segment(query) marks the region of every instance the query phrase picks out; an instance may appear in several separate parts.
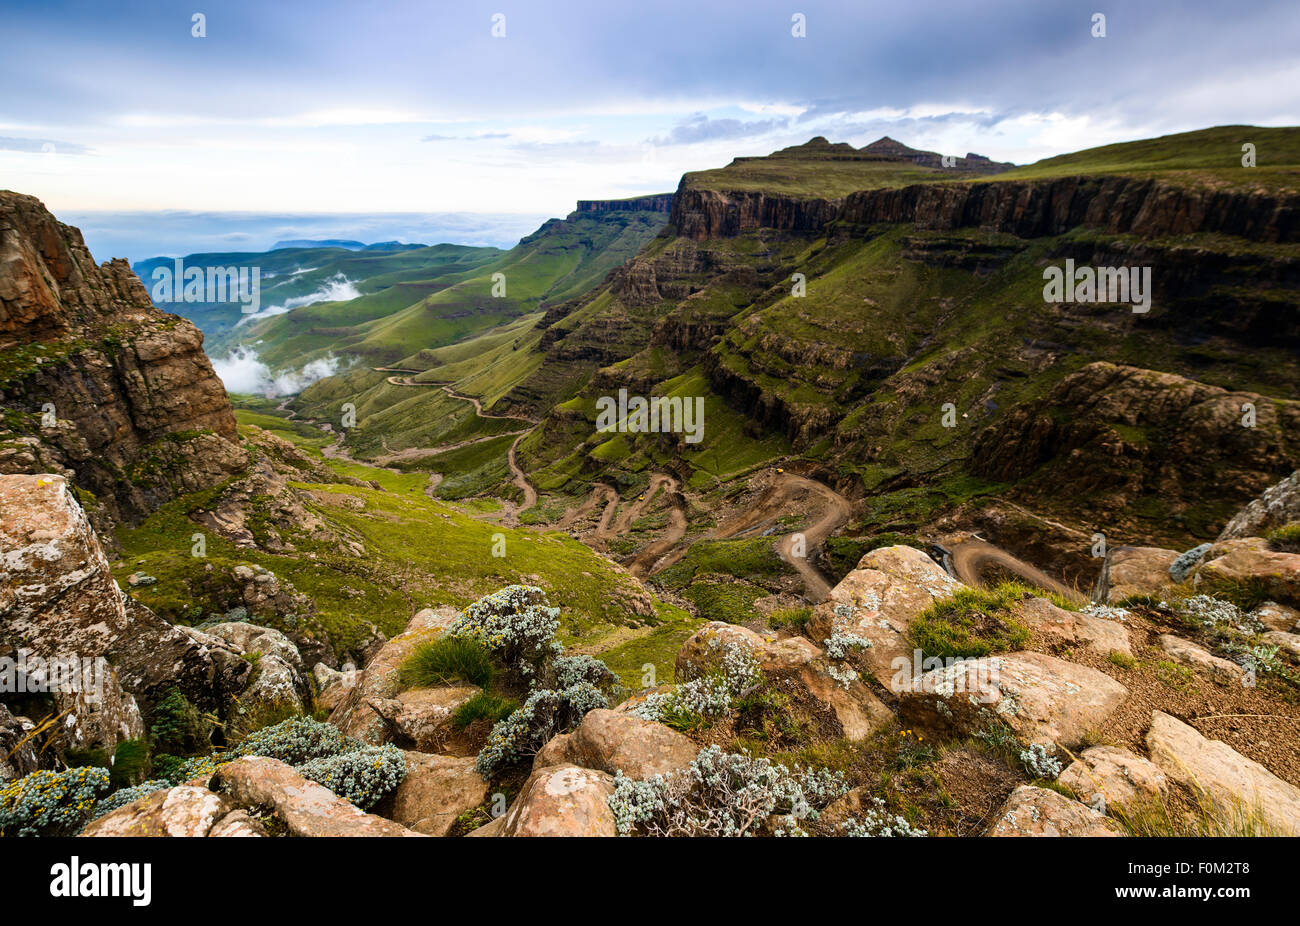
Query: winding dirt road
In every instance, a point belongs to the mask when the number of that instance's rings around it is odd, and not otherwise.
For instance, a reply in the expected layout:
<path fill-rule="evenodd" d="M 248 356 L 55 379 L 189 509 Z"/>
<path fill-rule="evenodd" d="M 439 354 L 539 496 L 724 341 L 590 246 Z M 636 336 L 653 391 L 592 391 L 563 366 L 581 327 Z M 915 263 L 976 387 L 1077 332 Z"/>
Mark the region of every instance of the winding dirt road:
<path fill-rule="evenodd" d="M 1004 570 L 1018 576 L 1043 589 L 1055 592 L 1079 604 L 1087 604 L 1088 598 L 1042 571 L 993 545 L 982 541 L 965 541 L 950 548 L 952 556 L 952 569 L 960 581 L 972 587 L 982 587 L 987 584 L 981 574 L 990 567 Z"/>

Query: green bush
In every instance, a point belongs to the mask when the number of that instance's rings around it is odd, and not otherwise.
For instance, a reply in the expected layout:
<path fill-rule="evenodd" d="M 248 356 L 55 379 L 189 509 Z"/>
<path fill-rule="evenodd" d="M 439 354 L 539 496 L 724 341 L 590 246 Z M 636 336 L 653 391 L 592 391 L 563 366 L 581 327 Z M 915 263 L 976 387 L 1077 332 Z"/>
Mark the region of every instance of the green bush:
<path fill-rule="evenodd" d="M 324 786 L 363 810 L 370 810 L 387 794 L 396 788 L 405 777 L 407 769 L 404 752 L 395 746 L 389 745 L 381 747 L 364 746 L 345 753 L 317 758 L 302 764 L 298 769 L 303 776 Z"/>
<path fill-rule="evenodd" d="M 172 688 L 154 710 L 150 737 L 153 751 L 183 756 L 209 752 L 211 748 L 211 736 L 213 725 L 178 689 Z"/>
<path fill-rule="evenodd" d="M 489 651 L 477 641 L 468 637 L 446 634 L 416 647 L 399 666 L 398 678 L 403 685 L 410 688 L 432 687 L 458 681 L 466 681 L 481 687 L 489 686 L 495 673 Z"/>
<path fill-rule="evenodd" d="M 98 797 L 110 789 L 109 771 L 99 767 L 85 766 L 58 772 L 39 770 L 13 782 L 0 790 L 0 836 L 74 836 L 84 825 L 94 807 Z"/>
<path fill-rule="evenodd" d="M 910 641 L 926 658 L 979 657 L 1023 648 L 1030 638 L 1029 629 L 1011 616 L 1010 606 L 1032 593 L 1020 583 L 1006 582 L 990 590 L 962 588 L 949 597 L 935 603 L 912 622 L 908 633 Z"/>

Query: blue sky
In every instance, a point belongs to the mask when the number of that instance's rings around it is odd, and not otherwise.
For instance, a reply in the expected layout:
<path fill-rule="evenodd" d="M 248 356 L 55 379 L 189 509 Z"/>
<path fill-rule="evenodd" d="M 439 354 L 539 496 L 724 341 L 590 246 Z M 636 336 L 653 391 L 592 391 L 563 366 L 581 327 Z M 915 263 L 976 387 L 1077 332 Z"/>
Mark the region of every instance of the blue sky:
<path fill-rule="evenodd" d="M 159 209 L 309 212 L 473 212 L 563 215 L 575 200 L 672 190 L 683 172 L 805 141 L 816 133 L 861 146 L 885 133 L 918 147 L 1023 162 L 1089 146 L 1225 123 L 1300 124 L 1300 3 L 1248 2 L 985 0 L 981 3 L 767 2 L 542 2 L 213 2 L 0 2 L 5 51 L 0 65 L 0 186 L 38 195 L 56 212 Z M 1107 38 L 1091 36 L 1093 12 L 1106 13 Z M 206 38 L 191 36 L 195 9 L 206 15 Z M 790 34 L 795 12 L 806 17 L 806 38 Z M 505 37 L 491 35 L 495 13 L 505 15 Z"/>

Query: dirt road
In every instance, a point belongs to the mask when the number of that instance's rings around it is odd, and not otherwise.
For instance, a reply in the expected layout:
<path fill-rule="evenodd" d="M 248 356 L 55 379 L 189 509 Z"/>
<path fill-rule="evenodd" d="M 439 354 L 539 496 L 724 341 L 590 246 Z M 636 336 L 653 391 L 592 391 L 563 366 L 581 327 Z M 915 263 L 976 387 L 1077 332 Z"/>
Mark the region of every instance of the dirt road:
<path fill-rule="evenodd" d="M 1079 604 L 1087 604 L 1088 598 L 1037 568 L 990 544 L 982 541 L 966 541 L 951 547 L 953 570 L 959 580 L 973 587 L 981 587 L 987 584 L 982 577 L 982 572 L 988 567 L 998 568 L 1014 574 L 1043 589 L 1056 592 Z"/>

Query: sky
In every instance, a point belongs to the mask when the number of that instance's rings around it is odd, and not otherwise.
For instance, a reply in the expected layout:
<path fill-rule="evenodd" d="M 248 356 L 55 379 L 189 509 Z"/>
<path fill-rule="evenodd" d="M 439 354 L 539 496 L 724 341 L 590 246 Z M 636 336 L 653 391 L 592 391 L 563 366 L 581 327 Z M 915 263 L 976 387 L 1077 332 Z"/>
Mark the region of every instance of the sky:
<path fill-rule="evenodd" d="M 1192 0 L 990 0 L 966 4 L 737 0 L 666 2 L 495 0 L 333 2 L 85 2 L 0 0 L 0 187 L 37 195 L 58 215 L 141 211 L 410 214 L 464 214 L 560 216 L 576 201 L 674 190 L 684 171 L 724 165 L 735 156 L 761 154 L 820 135 L 860 146 L 886 134 L 919 148 L 1026 163 L 1065 151 L 1219 124 L 1300 125 L 1300 2 L 1209 3 Z M 1106 14 L 1104 39 L 1092 36 L 1096 11 Z M 516 235 L 509 221 L 484 235 Z M 205 36 L 196 36 L 195 8 L 202 11 Z"/>

